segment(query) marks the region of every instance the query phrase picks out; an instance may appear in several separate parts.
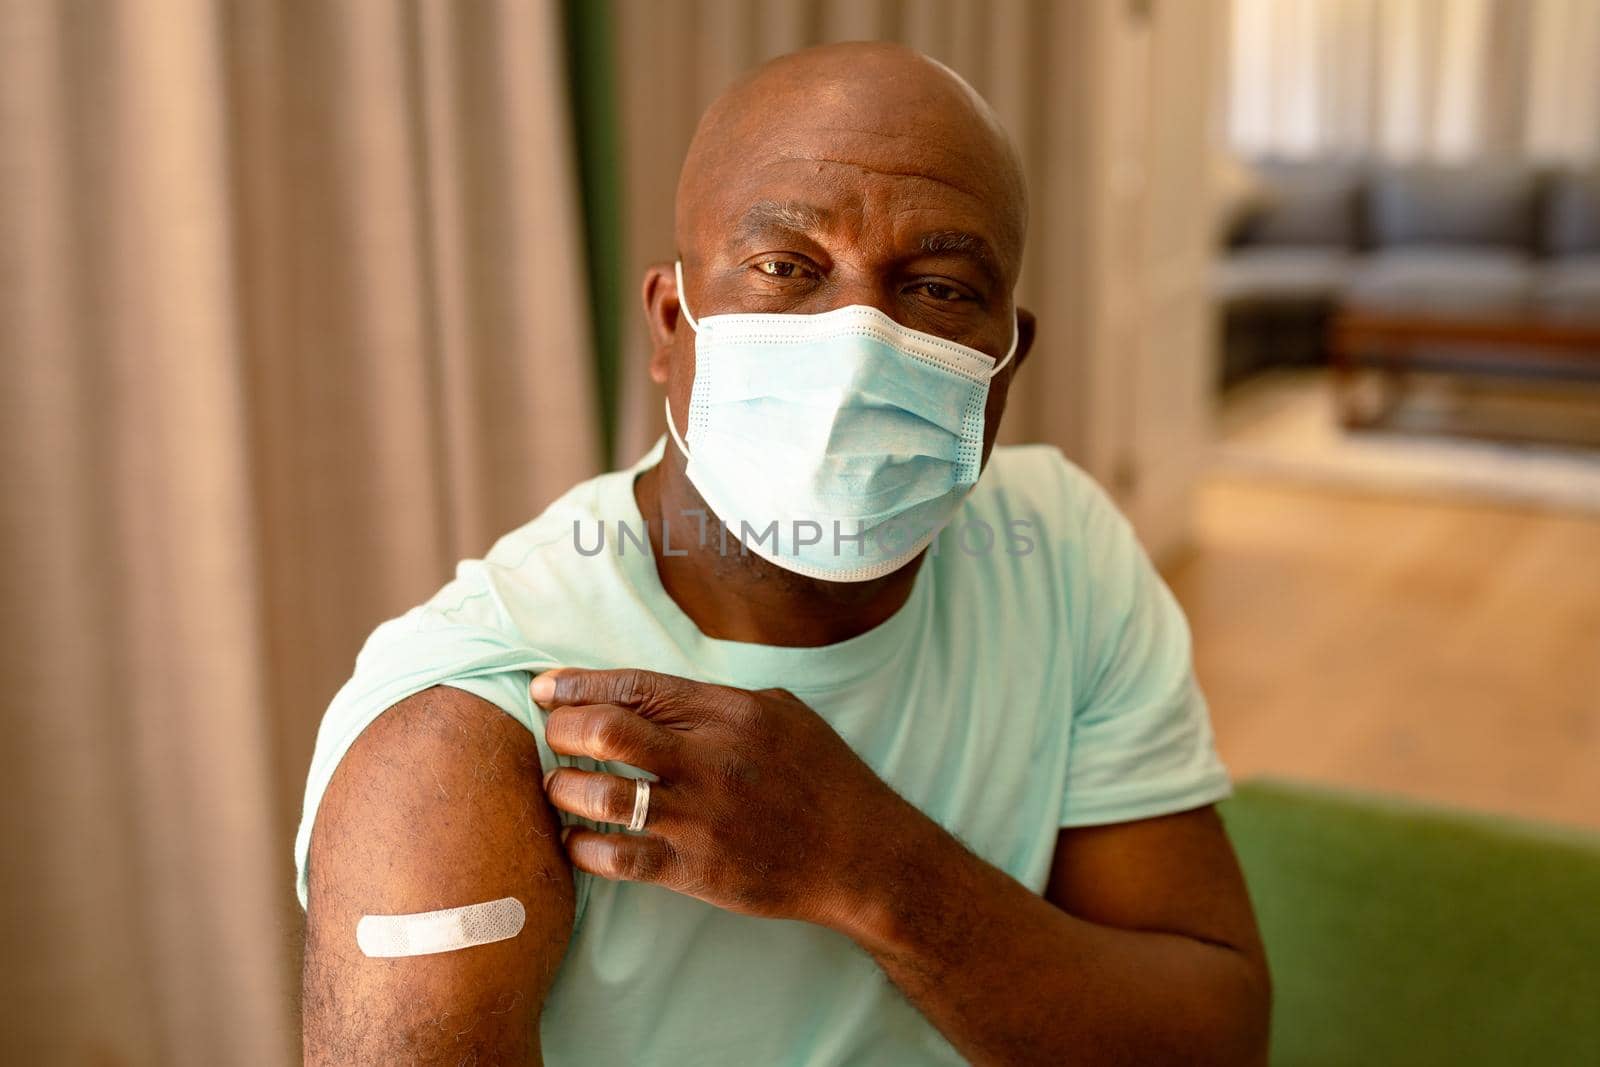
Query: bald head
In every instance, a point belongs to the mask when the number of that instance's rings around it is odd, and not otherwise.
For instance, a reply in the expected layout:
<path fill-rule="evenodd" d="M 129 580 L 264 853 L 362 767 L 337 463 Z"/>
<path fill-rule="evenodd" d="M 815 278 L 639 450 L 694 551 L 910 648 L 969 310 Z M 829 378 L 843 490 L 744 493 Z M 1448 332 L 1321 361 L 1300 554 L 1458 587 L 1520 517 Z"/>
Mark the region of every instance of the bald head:
<path fill-rule="evenodd" d="M 675 220 L 679 252 L 690 259 L 724 237 L 740 200 L 796 209 L 807 202 L 794 191 L 814 190 L 832 203 L 809 205 L 842 216 L 865 216 L 879 210 L 936 215 L 942 205 L 961 215 L 985 215 L 988 250 L 1013 284 L 1020 262 L 1026 219 L 1025 188 L 1016 151 L 987 101 L 949 68 L 909 48 L 885 42 L 856 42 L 811 48 L 774 59 L 741 78 L 708 107 L 690 144 L 678 185 Z M 800 221 L 806 212 L 792 211 L 790 221 Z"/>

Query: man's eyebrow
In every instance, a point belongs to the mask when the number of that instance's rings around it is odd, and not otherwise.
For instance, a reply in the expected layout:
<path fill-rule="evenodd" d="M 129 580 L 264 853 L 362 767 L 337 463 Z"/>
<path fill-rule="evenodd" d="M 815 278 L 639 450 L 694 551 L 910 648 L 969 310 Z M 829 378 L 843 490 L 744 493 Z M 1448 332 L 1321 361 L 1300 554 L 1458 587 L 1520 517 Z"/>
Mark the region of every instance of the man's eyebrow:
<path fill-rule="evenodd" d="M 752 236 L 777 229 L 805 233 L 825 228 L 829 217 L 827 212 L 813 205 L 798 201 L 775 201 L 766 200 L 753 203 L 745 212 L 736 228 L 736 233 L 741 237 Z"/>
<path fill-rule="evenodd" d="M 793 200 L 785 201 L 761 200 L 748 207 L 734 229 L 735 240 L 749 239 L 778 230 L 807 234 L 826 229 L 831 222 L 831 213 L 812 204 Z M 923 234 L 917 244 L 922 254 L 961 256 L 972 260 L 997 284 L 1003 277 L 999 259 L 989 242 L 977 234 L 960 230 L 942 230 Z"/>
<path fill-rule="evenodd" d="M 1002 276 L 998 259 L 992 247 L 984 238 L 966 231 L 946 230 L 924 234 L 919 241 L 919 249 L 926 254 L 941 254 L 963 256 L 973 260 L 998 283 Z"/>

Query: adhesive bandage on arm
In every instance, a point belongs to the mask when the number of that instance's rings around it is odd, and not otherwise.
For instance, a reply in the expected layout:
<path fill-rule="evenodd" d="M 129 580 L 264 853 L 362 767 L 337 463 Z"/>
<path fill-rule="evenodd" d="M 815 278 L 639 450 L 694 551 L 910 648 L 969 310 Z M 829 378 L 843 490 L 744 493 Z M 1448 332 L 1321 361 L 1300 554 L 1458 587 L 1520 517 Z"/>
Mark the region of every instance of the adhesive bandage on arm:
<path fill-rule="evenodd" d="M 395 915 L 365 915 L 357 922 L 356 939 L 361 951 L 368 957 L 404 957 L 446 952 L 509 939 L 519 933 L 525 923 L 525 910 L 521 902 L 511 896 L 483 903 L 422 913 Z"/>

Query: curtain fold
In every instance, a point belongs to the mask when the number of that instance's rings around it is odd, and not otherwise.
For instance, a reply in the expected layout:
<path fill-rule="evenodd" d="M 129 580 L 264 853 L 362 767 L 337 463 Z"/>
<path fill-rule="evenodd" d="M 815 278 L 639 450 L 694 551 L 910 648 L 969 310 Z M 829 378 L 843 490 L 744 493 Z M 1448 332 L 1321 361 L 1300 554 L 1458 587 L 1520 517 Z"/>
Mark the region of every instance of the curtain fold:
<path fill-rule="evenodd" d="M 1525 117 L 1528 151 L 1539 159 L 1600 160 L 1600 0 L 1530 0 L 1528 84 L 1525 95 Z"/>
<path fill-rule="evenodd" d="M 4 686 L 3 903 L 0 1056 L 5 1062 L 209 1065 L 295 1063 L 296 920 L 290 846 L 316 722 L 370 627 L 429 594 L 452 569 L 599 466 L 587 293 L 557 4 L 538 0 L 233 4 L 212 0 L 85 4 L 0 0 L 0 450 L 9 489 L 0 505 L 0 686 Z"/>
<path fill-rule="evenodd" d="M 1590 162 L 1600 158 L 1600 0 L 1233 0 L 1230 136 L 1236 150 L 1249 157 L 1374 156 L 1399 160 L 1461 161 L 1488 156 L 1524 156 L 1544 162 Z"/>

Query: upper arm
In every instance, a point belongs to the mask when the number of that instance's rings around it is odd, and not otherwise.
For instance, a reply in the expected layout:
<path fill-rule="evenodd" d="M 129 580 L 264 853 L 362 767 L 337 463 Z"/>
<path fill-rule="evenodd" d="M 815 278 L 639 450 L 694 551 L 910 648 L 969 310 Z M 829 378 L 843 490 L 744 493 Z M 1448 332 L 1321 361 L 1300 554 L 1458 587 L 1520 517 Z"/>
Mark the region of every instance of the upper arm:
<path fill-rule="evenodd" d="M 1079 918 L 1109 927 L 1174 934 L 1234 950 L 1244 965 L 1246 980 L 1259 984 L 1264 994 L 1268 982 L 1266 958 L 1244 879 L 1222 824 L 1213 807 L 1207 806 L 1190 811 L 1113 825 L 1061 829 L 1045 895 L 1054 905 Z"/>
<path fill-rule="evenodd" d="M 539 1013 L 572 930 L 574 895 L 570 868 L 559 843 L 559 825 L 543 793 L 538 751 L 532 734 L 492 704 L 458 689 L 439 687 L 413 695 L 384 712 L 363 732 L 339 764 L 322 799 L 311 839 L 308 867 L 307 938 L 303 993 L 305 1058 L 308 1064 L 400 1062 L 430 1064 L 537 1062 Z M 527 917 L 522 931 L 511 939 L 443 953 L 403 958 L 367 958 L 357 946 L 355 930 L 362 915 L 425 912 L 509 897 L 522 901 Z"/>

